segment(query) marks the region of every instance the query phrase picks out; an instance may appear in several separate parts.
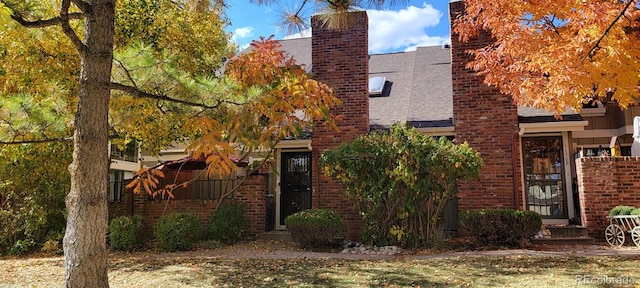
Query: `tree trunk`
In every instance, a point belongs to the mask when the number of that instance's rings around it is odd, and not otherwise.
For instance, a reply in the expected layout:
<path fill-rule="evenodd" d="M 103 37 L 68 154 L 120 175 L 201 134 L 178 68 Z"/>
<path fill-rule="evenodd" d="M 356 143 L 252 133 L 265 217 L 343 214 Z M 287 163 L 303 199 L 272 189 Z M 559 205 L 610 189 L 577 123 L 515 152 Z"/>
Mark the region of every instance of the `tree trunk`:
<path fill-rule="evenodd" d="M 69 168 L 71 175 L 71 190 L 66 199 L 67 217 L 67 226 L 63 244 L 65 259 L 65 287 L 108 287 L 106 235 L 108 216 L 107 205 L 109 160 L 108 151 L 108 108 L 110 93 L 110 81 L 113 51 L 115 0 L 97 0 L 86 3 L 90 6 L 85 12 L 85 50 L 80 52 L 81 68 L 77 111 L 74 122 L 75 126 L 73 160 Z"/>

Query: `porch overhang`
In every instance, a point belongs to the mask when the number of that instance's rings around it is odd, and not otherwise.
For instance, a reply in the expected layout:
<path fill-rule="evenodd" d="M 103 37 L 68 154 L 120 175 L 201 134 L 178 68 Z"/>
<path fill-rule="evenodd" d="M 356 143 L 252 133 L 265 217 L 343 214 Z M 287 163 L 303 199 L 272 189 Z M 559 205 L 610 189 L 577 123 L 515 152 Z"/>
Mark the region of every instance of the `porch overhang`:
<path fill-rule="evenodd" d="M 526 133 L 545 133 L 554 132 L 577 131 L 582 131 L 590 123 L 584 119 L 579 115 L 563 115 L 563 120 L 556 119 L 552 116 L 519 117 L 520 136 Z"/>
<path fill-rule="evenodd" d="M 584 127 L 588 125 L 588 121 L 570 121 L 568 122 L 553 122 L 531 123 L 520 123 L 519 127 L 521 131 L 520 134 L 531 133 L 557 132 L 572 131 L 579 131 L 584 130 Z"/>
<path fill-rule="evenodd" d="M 311 139 L 297 139 L 295 140 L 282 140 L 277 144 L 276 144 L 275 148 L 280 149 L 298 149 L 302 148 L 307 149 L 310 151 L 312 150 L 311 141 Z"/>

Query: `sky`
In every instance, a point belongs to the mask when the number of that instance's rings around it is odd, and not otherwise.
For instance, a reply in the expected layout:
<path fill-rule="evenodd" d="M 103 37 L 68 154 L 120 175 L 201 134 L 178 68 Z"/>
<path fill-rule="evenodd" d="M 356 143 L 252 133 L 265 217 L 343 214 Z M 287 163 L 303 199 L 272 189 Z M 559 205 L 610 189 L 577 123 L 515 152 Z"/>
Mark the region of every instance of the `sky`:
<path fill-rule="evenodd" d="M 419 46 L 437 46 L 449 42 L 448 0 L 410 0 L 407 4 L 399 5 L 381 10 L 367 10 L 369 21 L 369 53 L 373 54 L 408 51 L 413 51 Z M 300 37 L 300 35 L 287 35 L 277 27 L 280 8 L 277 4 L 265 5 L 259 5 L 245 0 L 228 2 L 227 15 L 232 24 L 226 30 L 233 33 L 233 39 L 241 49 L 247 47 L 250 42 L 262 36 L 268 37 L 272 35 L 278 40 L 294 37 Z M 282 0 L 283 5 L 287 5 L 286 1 L 293 0 Z"/>

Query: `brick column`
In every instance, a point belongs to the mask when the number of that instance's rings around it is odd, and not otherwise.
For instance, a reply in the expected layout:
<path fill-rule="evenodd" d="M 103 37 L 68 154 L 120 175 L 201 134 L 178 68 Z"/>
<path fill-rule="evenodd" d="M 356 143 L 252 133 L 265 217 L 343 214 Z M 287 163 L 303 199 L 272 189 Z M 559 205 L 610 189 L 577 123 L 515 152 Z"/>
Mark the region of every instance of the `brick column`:
<path fill-rule="evenodd" d="M 314 78 L 332 87 L 334 94 L 342 101 L 343 106 L 331 109 L 331 113 L 336 116 L 336 123 L 341 131 L 335 131 L 324 127 L 318 122 L 314 128 L 312 141 L 313 181 L 313 207 L 333 210 L 339 213 L 348 225 L 350 238 L 354 238 L 358 236 L 363 223 L 361 218 L 349 200 L 344 195 L 344 186 L 332 179 L 322 175 L 318 168 L 319 155 L 326 150 L 337 146 L 345 141 L 351 140 L 360 135 L 366 134 L 369 130 L 368 77 L 368 23 L 366 11 L 353 12 L 356 19 L 352 27 L 344 31 L 336 31 L 325 28 L 318 17 L 312 17 L 311 22 L 313 28 L 312 37 L 312 71 Z"/>
<path fill-rule="evenodd" d="M 483 32 L 477 37 L 465 43 L 460 42 L 457 35 L 452 33 L 451 42 L 452 64 L 453 112 L 455 131 L 455 137 L 458 142 L 468 141 L 473 148 L 479 151 L 484 161 L 484 166 L 481 171 L 479 180 L 459 182 L 459 209 L 464 210 L 478 208 L 516 208 L 523 209 L 520 160 L 520 145 L 517 107 L 513 102 L 511 96 L 500 93 L 497 88 L 488 86 L 483 83 L 484 77 L 478 76 L 476 72 L 465 67 L 467 63 L 473 59 L 472 55 L 467 54 L 467 50 L 483 47 L 493 42 L 489 33 Z M 455 19 L 459 14 L 464 12 L 464 1 L 450 2 L 450 23 L 454 23 Z"/>
<path fill-rule="evenodd" d="M 576 160 L 576 169 L 579 193 L 580 205 L 580 214 L 582 225 L 588 228 L 589 235 L 597 240 L 602 241 L 604 238 L 604 230 L 610 224 L 606 217 L 611 209 L 620 205 L 640 207 L 640 181 L 637 180 L 640 175 L 640 157 L 583 157 Z"/>

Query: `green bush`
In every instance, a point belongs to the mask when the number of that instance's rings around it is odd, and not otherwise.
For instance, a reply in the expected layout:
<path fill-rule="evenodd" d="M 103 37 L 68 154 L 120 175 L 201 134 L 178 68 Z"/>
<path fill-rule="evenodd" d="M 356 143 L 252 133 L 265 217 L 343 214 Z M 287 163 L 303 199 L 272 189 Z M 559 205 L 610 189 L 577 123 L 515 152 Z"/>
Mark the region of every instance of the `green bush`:
<path fill-rule="evenodd" d="M 640 215 L 640 208 L 636 208 L 632 210 L 629 215 Z"/>
<path fill-rule="evenodd" d="M 143 217 L 139 215 L 132 216 L 124 216 L 118 217 L 112 220 L 109 225 L 109 233 L 110 247 L 117 250 L 121 250 L 130 251 L 142 244 L 143 221 Z"/>
<path fill-rule="evenodd" d="M 523 247 L 528 239 L 535 235 L 540 230 L 542 223 L 541 217 L 537 212 L 517 210 L 495 209 L 480 209 L 461 212 L 459 216 L 461 227 L 485 245 L 494 246 Z"/>
<path fill-rule="evenodd" d="M 215 240 L 225 243 L 236 243 L 244 237 L 249 227 L 249 223 L 245 216 L 245 208 L 241 203 L 233 203 L 223 204 L 212 214 L 211 221 L 208 231 L 208 239 Z"/>
<path fill-rule="evenodd" d="M 198 220 L 194 215 L 186 213 L 172 213 L 159 218 L 155 225 L 154 233 L 160 249 L 166 251 L 187 250 L 191 248 L 194 242 L 198 240 L 200 232 L 200 225 Z"/>
<path fill-rule="evenodd" d="M 483 163 L 479 153 L 467 143 L 457 144 L 442 137 L 438 139 L 428 136 L 414 128 L 395 123 L 388 131 L 375 131 L 344 143 L 337 147 L 323 152 L 320 158 L 320 169 L 324 174 L 335 178 L 346 186 L 345 194 L 349 197 L 361 216 L 364 223 L 361 238 L 369 244 L 382 245 L 399 245 L 410 248 L 439 245 L 442 238 L 445 207 L 450 200 L 456 197 L 458 191 L 456 183 L 460 180 L 477 178 Z"/>
<path fill-rule="evenodd" d="M 631 212 L 635 209 L 637 208 L 630 206 L 619 205 L 621 206 L 617 206 L 610 210 L 610 211 L 609 215 L 612 216 L 627 215 L 631 215 Z"/>
<path fill-rule="evenodd" d="M 11 253 L 26 253 L 30 248 L 32 252 L 47 240 L 46 235 L 52 231 L 62 231 L 66 224 L 65 197 L 70 188 L 68 166 L 71 161 L 72 145 L 65 143 L 46 143 L 48 144 L 0 145 L 0 198 L 4 199 L 0 203 L 0 254 L 11 251 Z M 34 245 L 24 244 L 34 242 Z"/>
<path fill-rule="evenodd" d="M 346 233 L 346 225 L 337 213 L 331 210 L 315 209 L 308 209 L 293 214 L 285 218 L 285 224 L 293 240 L 304 248 L 316 248 L 337 246 L 345 239 Z"/>
<path fill-rule="evenodd" d="M 34 240 L 30 239 L 25 239 L 23 240 L 17 240 L 12 246 L 7 253 L 7 254 L 12 256 L 19 255 L 32 251 L 33 247 L 36 246 L 36 242 Z"/>

